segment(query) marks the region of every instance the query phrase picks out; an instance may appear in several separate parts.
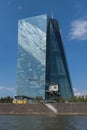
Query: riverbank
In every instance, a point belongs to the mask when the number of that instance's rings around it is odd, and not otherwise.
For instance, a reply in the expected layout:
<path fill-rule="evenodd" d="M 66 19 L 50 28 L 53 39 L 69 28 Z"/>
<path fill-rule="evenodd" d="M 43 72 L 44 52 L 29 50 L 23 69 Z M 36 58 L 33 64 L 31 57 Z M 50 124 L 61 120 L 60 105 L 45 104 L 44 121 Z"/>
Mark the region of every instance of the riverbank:
<path fill-rule="evenodd" d="M 43 103 L 27 104 L 22 104 L 18 105 L 20 104 L 5 103 L 0 103 L 0 114 L 35 114 L 50 115 L 87 115 L 87 103 L 45 103 L 47 104 Z M 54 113 L 56 112 L 54 111 L 48 107 L 46 106 L 49 105 L 50 105 L 52 109 L 53 108 L 58 112 Z"/>

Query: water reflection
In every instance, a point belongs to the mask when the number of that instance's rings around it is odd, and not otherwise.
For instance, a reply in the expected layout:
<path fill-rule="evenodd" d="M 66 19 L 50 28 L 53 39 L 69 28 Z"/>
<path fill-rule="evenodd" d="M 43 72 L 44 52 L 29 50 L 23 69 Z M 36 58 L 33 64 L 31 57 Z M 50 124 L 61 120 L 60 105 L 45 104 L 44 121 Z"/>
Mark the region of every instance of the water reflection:
<path fill-rule="evenodd" d="M 49 116 L 33 115 L 0 115 L 0 130 L 87 130 L 87 116 Z"/>

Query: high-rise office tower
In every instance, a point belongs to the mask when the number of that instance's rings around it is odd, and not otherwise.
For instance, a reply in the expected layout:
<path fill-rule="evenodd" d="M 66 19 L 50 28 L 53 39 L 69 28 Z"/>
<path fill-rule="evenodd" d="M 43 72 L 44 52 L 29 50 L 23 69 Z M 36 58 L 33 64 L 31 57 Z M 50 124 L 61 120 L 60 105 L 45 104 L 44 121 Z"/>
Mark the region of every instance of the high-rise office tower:
<path fill-rule="evenodd" d="M 32 18 L 27 18 L 19 20 L 18 25 L 18 53 L 17 72 L 17 95 L 22 95 L 30 97 L 41 96 L 46 99 L 48 99 L 52 98 L 52 96 L 49 92 L 49 87 L 53 85 L 58 85 L 58 90 L 59 96 L 64 97 L 62 98 L 69 99 L 72 95 L 73 97 L 73 93 L 71 84 L 68 70 L 66 60 L 63 46 L 61 38 L 58 24 L 56 20 L 54 19 L 49 18 L 47 15 L 39 15 L 41 16 L 30 17 Z"/>

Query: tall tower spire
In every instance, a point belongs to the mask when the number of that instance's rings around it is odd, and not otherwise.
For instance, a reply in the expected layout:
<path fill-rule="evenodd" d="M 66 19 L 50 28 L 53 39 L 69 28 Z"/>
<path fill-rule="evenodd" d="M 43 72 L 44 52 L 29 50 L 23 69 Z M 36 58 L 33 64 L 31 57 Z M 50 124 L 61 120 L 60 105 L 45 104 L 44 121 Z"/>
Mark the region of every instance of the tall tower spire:
<path fill-rule="evenodd" d="M 53 20 L 54 17 L 53 10 L 51 13 L 51 17 Z"/>

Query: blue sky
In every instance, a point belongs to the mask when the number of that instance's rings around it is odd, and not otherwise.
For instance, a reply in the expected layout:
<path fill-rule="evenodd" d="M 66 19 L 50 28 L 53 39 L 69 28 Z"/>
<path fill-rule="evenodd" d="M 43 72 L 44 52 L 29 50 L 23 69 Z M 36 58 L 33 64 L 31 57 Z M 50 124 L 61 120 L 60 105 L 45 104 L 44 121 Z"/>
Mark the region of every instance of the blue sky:
<path fill-rule="evenodd" d="M 18 37 L 18 20 L 21 19 L 38 15 L 43 14 L 47 14 L 51 17 L 53 13 L 53 17 L 58 20 L 62 35 L 62 38 L 66 54 L 69 70 L 73 88 L 74 88 L 75 94 L 86 94 L 87 92 L 87 0 L 81 1 L 83 0 L 0 0 L 0 96 L 15 95 L 16 93 L 16 80 L 17 60 L 17 51 L 18 47 L 17 43 Z"/>

